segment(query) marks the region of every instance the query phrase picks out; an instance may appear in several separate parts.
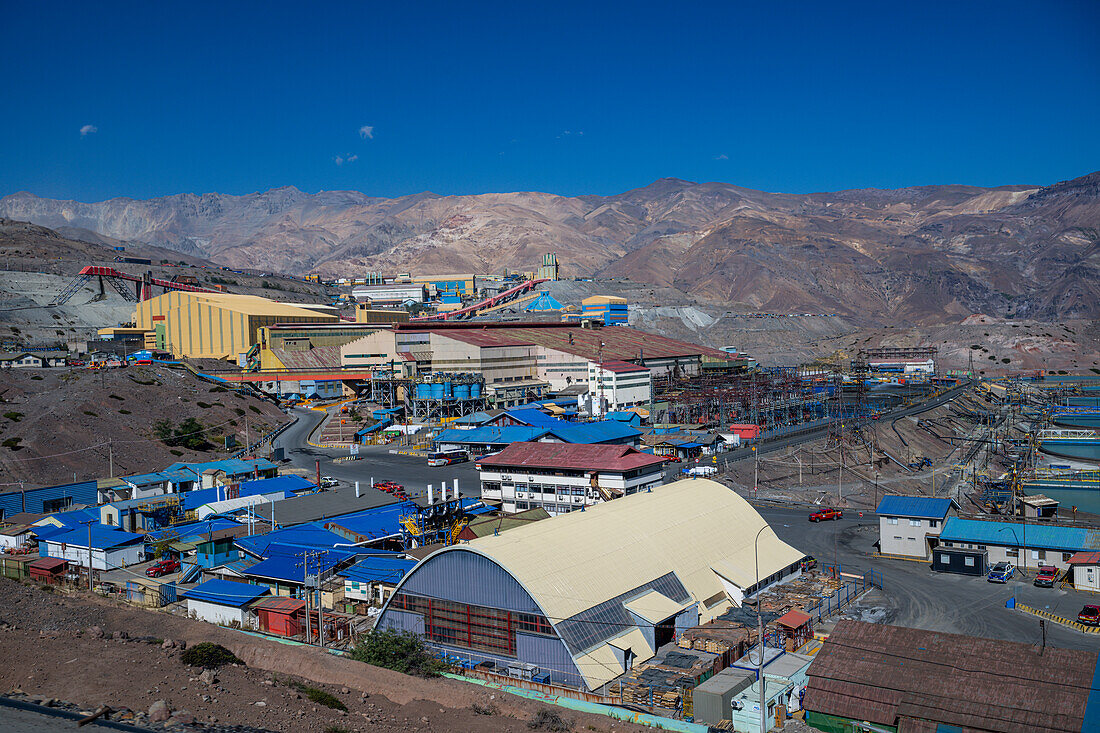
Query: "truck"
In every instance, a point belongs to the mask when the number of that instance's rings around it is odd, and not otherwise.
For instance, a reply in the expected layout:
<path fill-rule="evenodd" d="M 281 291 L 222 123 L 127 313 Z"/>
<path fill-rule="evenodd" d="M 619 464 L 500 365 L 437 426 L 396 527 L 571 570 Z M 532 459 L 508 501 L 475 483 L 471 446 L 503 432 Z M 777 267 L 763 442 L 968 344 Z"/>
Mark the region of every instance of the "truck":
<path fill-rule="evenodd" d="M 681 469 L 681 474 L 694 477 L 703 477 L 716 475 L 718 471 L 716 467 L 712 466 L 696 466 L 694 467 Z"/>

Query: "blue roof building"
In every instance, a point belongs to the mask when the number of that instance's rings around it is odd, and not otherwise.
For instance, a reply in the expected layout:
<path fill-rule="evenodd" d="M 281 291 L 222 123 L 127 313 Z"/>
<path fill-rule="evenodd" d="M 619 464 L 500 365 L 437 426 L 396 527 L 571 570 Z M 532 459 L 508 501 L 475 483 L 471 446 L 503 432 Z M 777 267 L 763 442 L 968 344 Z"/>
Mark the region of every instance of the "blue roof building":
<path fill-rule="evenodd" d="M 964 519 L 949 516 L 939 536 L 940 546 L 987 551 L 989 564 L 1006 561 L 1025 568 L 1035 568 L 1045 564 L 1063 568 L 1068 567 L 1068 561 L 1075 552 L 1100 550 L 1100 530 L 1042 524 Z"/>
<path fill-rule="evenodd" d="M 385 602 L 396 586 L 417 565 L 416 561 L 400 556 L 370 556 L 337 573 L 344 578 L 344 598 L 368 602 Z"/>
<path fill-rule="evenodd" d="M 56 557 L 87 568 L 89 564 L 96 570 L 110 570 L 138 563 L 145 559 L 144 544 L 145 535 L 127 532 L 95 523 L 89 527 L 71 528 L 66 531 L 39 537 L 39 553 L 44 557 Z"/>
<path fill-rule="evenodd" d="M 950 498 L 938 498 L 915 496 L 884 496 L 879 503 L 877 510 L 878 515 L 885 515 L 910 518 L 937 519 L 944 520 L 953 507 L 956 511 L 959 505 Z"/>
<path fill-rule="evenodd" d="M 250 627 L 255 626 L 246 607 L 270 592 L 267 587 L 212 578 L 180 594 L 187 599 L 188 613 L 193 614 L 198 618 L 216 624 L 230 626 Z"/>

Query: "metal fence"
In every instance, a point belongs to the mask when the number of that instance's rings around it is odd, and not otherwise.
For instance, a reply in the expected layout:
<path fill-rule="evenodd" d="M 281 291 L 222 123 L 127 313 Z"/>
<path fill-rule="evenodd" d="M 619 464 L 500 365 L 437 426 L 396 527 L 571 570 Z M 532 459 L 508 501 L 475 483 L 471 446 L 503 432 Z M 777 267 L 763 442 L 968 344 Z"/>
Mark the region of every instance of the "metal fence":
<path fill-rule="evenodd" d="M 864 592 L 872 588 L 883 588 L 883 579 L 882 574 L 872 569 L 863 574 L 843 573 L 840 566 L 824 564 L 822 569 L 836 577 L 846 579 L 844 583 L 838 587 L 833 595 L 822 599 L 816 605 L 803 609 L 806 613 L 812 616 L 819 622 L 843 609 Z"/>

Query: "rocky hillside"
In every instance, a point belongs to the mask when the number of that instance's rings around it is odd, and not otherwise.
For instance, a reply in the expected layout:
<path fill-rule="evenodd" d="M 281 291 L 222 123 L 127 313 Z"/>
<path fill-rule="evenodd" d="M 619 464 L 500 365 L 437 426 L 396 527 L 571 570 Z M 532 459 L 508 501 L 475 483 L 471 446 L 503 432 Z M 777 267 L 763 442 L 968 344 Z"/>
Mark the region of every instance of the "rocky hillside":
<path fill-rule="evenodd" d="M 1100 172 L 1047 187 L 1013 185 L 992 188 L 952 185 L 886 190 L 869 189 L 802 195 L 764 193 L 727 184 L 662 179 L 646 187 L 613 196 L 566 197 L 534 192 L 442 197 L 428 193 L 394 199 L 373 198 L 357 192 L 302 193 L 292 186 L 244 196 L 186 194 L 148 200 L 118 199 L 91 204 L 45 199 L 23 192 L 0 199 L 0 216 L 160 246 L 235 267 L 348 274 L 359 271 L 480 272 L 534 266 L 544 251 L 557 251 L 566 275 L 618 277 L 675 288 L 736 310 L 833 312 L 877 323 L 959 321 L 975 312 L 1014 318 L 1096 318 L 1100 313 Z"/>

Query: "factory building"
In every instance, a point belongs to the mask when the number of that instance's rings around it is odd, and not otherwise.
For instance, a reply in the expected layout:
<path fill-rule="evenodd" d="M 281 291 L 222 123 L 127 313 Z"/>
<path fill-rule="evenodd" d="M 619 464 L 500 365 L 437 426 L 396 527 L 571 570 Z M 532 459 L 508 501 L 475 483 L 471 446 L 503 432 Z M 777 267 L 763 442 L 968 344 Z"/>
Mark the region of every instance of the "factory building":
<path fill-rule="evenodd" d="M 652 395 L 652 378 L 649 368 L 622 361 L 613 360 L 599 363 L 589 363 L 588 381 L 589 395 L 595 398 L 592 414 L 603 415 L 610 411 L 619 411 L 646 405 L 650 402 Z"/>
<path fill-rule="evenodd" d="M 545 509 L 549 514 L 565 514 L 609 500 L 660 487 L 663 481 L 664 459 L 623 445 L 571 444 L 544 442 L 521 442 L 510 444 L 498 453 L 479 460 L 482 502 L 488 504 L 499 504 L 504 512 L 511 514 L 537 508 Z"/>
<path fill-rule="evenodd" d="M 378 628 L 406 630 L 423 636 L 430 646 L 451 655 L 549 683 L 593 691 L 655 654 L 657 649 L 687 629 L 715 618 L 757 591 L 799 575 L 803 554 L 765 530 L 766 522 L 741 496 L 716 482 L 698 479 L 682 481 L 575 512 L 435 551 L 404 577 L 379 617 Z"/>
<path fill-rule="evenodd" d="M 386 324 L 380 325 L 368 323 L 342 323 L 298 324 L 294 323 L 260 328 L 258 336 L 258 354 L 254 355 L 253 360 L 258 359 L 260 370 L 291 369 L 309 369 L 332 370 L 341 368 L 341 347 L 385 328 Z"/>
<path fill-rule="evenodd" d="M 594 320 L 609 326 L 614 325 L 626 325 L 628 322 L 627 303 L 626 299 L 615 296 L 593 296 L 582 300 L 581 320 Z"/>
<path fill-rule="evenodd" d="M 452 274 L 448 275 L 421 276 L 410 278 L 413 283 L 423 286 L 431 296 L 470 296 L 476 292 L 476 276 L 472 274 Z"/>
<path fill-rule="evenodd" d="M 380 324 L 402 323 L 410 321 L 410 315 L 408 311 L 390 308 L 391 309 L 371 308 L 369 304 L 359 302 L 356 306 L 355 318 L 357 323 Z"/>
<path fill-rule="evenodd" d="M 407 302 L 422 303 L 427 299 L 425 286 L 421 283 L 395 283 L 391 284 L 355 286 L 352 291 L 353 297 L 360 302 L 368 302 L 373 305 L 388 304 L 399 304 Z"/>
<path fill-rule="evenodd" d="M 305 324 L 335 323 L 339 319 L 327 306 L 285 304 L 255 296 L 174 291 L 138 303 L 133 317 L 137 328 L 155 331 L 157 344 L 177 357 L 225 359 L 242 362 L 246 354 L 258 343 L 260 327 L 284 323 Z"/>

